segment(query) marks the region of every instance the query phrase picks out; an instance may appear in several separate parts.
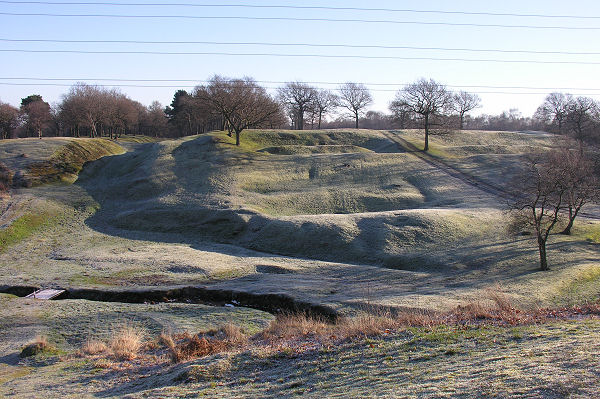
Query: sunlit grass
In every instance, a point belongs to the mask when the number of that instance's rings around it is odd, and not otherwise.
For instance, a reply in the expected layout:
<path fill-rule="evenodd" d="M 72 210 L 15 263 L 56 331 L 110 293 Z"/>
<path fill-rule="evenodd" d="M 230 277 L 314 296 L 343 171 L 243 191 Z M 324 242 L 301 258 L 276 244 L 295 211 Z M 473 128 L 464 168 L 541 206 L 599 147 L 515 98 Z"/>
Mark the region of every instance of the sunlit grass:
<path fill-rule="evenodd" d="M 0 231 L 0 253 L 5 251 L 9 247 L 27 238 L 32 235 L 42 227 L 48 220 L 48 215 L 42 214 L 26 214 L 13 221 L 13 223 L 4 229 Z"/>

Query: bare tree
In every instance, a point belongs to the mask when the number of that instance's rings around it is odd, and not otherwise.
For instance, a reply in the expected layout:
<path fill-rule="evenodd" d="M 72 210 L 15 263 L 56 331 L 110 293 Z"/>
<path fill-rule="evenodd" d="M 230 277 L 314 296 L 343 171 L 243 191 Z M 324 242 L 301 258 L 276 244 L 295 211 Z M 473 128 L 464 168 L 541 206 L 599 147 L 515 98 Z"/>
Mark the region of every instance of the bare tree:
<path fill-rule="evenodd" d="M 459 117 L 460 125 L 460 129 L 463 130 L 464 126 L 464 118 L 467 113 L 474 109 L 481 107 L 481 98 L 476 94 L 469 93 L 464 91 L 457 92 L 453 96 L 453 109 L 458 113 Z"/>
<path fill-rule="evenodd" d="M 328 113 L 338 106 L 339 102 L 339 98 L 335 94 L 330 91 L 325 89 L 320 89 L 322 90 L 317 90 L 314 98 L 312 104 L 312 108 L 317 118 L 317 128 L 321 129 L 322 118 Z"/>
<path fill-rule="evenodd" d="M 288 111 L 288 113 L 293 119 L 296 129 L 300 130 L 304 130 L 304 120 L 305 114 L 309 109 L 317 94 L 317 90 L 314 88 L 302 82 L 288 82 L 282 87 L 278 89 L 278 98 Z"/>
<path fill-rule="evenodd" d="M 559 134 L 563 134 L 563 126 L 567 116 L 569 103 L 573 100 L 571 95 L 555 92 L 548 95 L 543 102 L 538 108 L 535 113 L 534 117 L 548 125 L 556 124 L 558 129 Z"/>
<path fill-rule="evenodd" d="M 43 131 L 49 124 L 52 118 L 50 111 L 50 105 L 42 99 L 41 95 L 31 95 L 22 99 L 20 111 L 24 118 L 25 127 L 28 131 L 33 132 L 41 139 L 42 137 Z"/>
<path fill-rule="evenodd" d="M 106 90 L 100 87 L 88 85 L 84 83 L 78 83 L 70 89 L 69 93 L 63 96 L 63 100 L 59 106 L 61 117 L 75 129 L 75 135 L 79 137 L 79 128 L 81 127 L 89 129 L 90 137 L 95 137 L 99 135 L 99 130 L 101 123 L 107 119 L 108 105 L 106 99 Z"/>
<path fill-rule="evenodd" d="M 139 122 L 140 114 L 145 113 L 145 108 L 139 103 L 131 99 L 117 91 L 113 90 L 105 94 L 105 105 L 107 109 L 104 122 L 106 129 L 108 129 L 110 139 L 118 137 L 123 133 L 130 131 L 134 131 Z"/>
<path fill-rule="evenodd" d="M 259 86 L 254 79 L 246 77 L 242 79 L 229 79 L 217 75 L 210 79 L 206 86 L 197 87 L 197 97 L 212 107 L 224 117 L 230 132 L 235 133 L 236 145 L 240 146 L 240 135 L 244 129 L 270 126 L 274 119 L 279 118 L 281 114 L 281 109 L 278 103 L 268 95 L 265 89 Z"/>
<path fill-rule="evenodd" d="M 577 97 L 568 102 L 566 109 L 568 110 L 565 119 L 566 125 L 575 138 L 581 142 L 590 138 L 600 122 L 600 106 L 596 101 L 588 97 Z"/>
<path fill-rule="evenodd" d="M 402 90 L 398 92 L 393 103 L 393 107 L 404 107 L 422 118 L 425 135 L 424 151 L 428 151 L 429 147 L 429 135 L 431 126 L 435 124 L 434 117 L 444 115 L 452 103 L 452 97 L 445 86 L 431 79 L 429 81 L 423 78 L 415 82 L 406 86 Z"/>
<path fill-rule="evenodd" d="M 17 127 L 19 114 L 19 110 L 11 105 L 7 103 L 0 102 L 0 139 L 7 139 L 11 137 L 14 131 Z"/>
<path fill-rule="evenodd" d="M 545 272 L 548 268 L 546 245 L 549 235 L 559 221 L 560 215 L 566 204 L 567 189 L 564 183 L 566 178 L 564 168 L 549 163 L 542 153 L 528 158 L 525 171 L 512 182 L 514 199 L 510 206 L 516 226 L 528 226 L 533 228 L 537 241 L 540 260 L 540 269 Z"/>
<path fill-rule="evenodd" d="M 365 108 L 373 102 L 372 97 L 366 85 L 349 82 L 339 87 L 340 95 L 340 105 L 350 111 L 355 119 L 355 128 L 359 128 L 359 116 L 363 113 Z"/>
<path fill-rule="evenodd" d="M 392 101 L 389 106 L 389 108 L 392 113 L 393 117 L 398 123 L 398 129 L 406 129 L 411 119 L 411 110 L 409 106 L 405 103 L 397 101 Z"/>
<path fill-rule="evenodd" d="M 561 184 L 565 191 L 565 207 L 568 211 L 568 224 L 560 234 L 570 235 L 575 220 L 583 206 L 594 200 L 599 198 L 600 191 L 599 180 L 597 176 L 597 163 L 589 151 L 581 151 L 581 147 L 576 149 L 577 145 L 571 140 L 565 140 L 556 148 L 548 153 L 547 160 L 548 165 L 553 165 L 554 170 L 560 170 L 560 174 L 563 178 Z"/>
<path fill-rule="evenodd" d="M 145 110 L 147 111 L 143 114 L 142 121 L 143 128 L 146 133 L 155 137 L 163 136 L 167 129 L 167 125 L 168 119 L 164 108 L 160 102 L 155 101 Z"/>

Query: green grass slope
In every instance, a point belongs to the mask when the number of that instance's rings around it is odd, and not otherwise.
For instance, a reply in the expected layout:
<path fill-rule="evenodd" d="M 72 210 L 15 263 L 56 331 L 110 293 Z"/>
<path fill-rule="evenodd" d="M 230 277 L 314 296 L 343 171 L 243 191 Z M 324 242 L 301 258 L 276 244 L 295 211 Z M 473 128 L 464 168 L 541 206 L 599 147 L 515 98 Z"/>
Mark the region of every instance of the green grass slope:
<path fill-rule="evenodd" d="M 37 139 L 24 139 L 6 140 L 0 143 L 0 159 L 8 168 L 11 172 L 11 181 L 9 185 L 17 187 L 29 187 L 42 184 L 62 181 L 70 183 L 76 180 L 78 174 L 86 162 L 93 161 L 105 156 L 120 154 L 126 152 L 121 146 L 109 140 L 101 139 L 47 138 L 42 140 Z"/>

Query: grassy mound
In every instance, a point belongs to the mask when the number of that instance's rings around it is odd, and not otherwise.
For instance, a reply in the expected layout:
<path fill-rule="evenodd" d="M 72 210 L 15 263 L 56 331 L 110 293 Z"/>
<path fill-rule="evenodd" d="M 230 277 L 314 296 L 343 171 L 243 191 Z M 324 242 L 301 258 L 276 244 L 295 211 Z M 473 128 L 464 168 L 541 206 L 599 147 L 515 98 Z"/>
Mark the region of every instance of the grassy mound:
<path fill-rule="evenodd" d="M 475 242 L 491 229 L 503 233 L 499 200 L 455 178 L 409 153 L 354 152 L 350 153 L 313 153 L 323 148 L 364 149 L 374 142 L 391 141 L 379 132 L 362 131 L 309 131 L 299 132 L 255 130 L 244 132 L 241 148 L 237 148 L 224 133 L 219 133 L 156 143 L 140 151 L 101 161 L 91 166 L 79 180 L 103 209 L 95 218 L 127 231 L 174 233 L 197 239 L 201 237 L 266 252 L 324 260 L 380 264 L 393 269 L 444 268 L 445 261 L 432 256 L 425 250 L 443 247 L 460 247 L 464 241 Z M 523 138 L 518 135 L 506 137 L 497 132 L 495 141 L 504 148 L 522 149 Z M 485 158 L 491 172 L 510 165 Z M 455 142 L 447 136 L 437 136 L 442 144 Z M 475 144 L 486 140 L 476 135 Z M 409 132 L 404 136 L 411 138 L 414 133 Z"/>
<path fill-rule="evenodd" d="M 279 147 L 282 155 L 292 155 L 300 153 L 311 153 L 311 147 L 317 153 L 340 152 L 339 147 L 349 146 L 345 152 L 360 150 L 355 147 L 378 152 L 393 152 L 398 150 L 396 146 L 390 146 L 390 141 L 375 131 L 363 130 L 350 130 L 337 129 L 333 130 L 307 130 L 303 131 L 289 130 L 248 130 L 243 132 L 239 150 L 252 152 L 270 149 L 275 152 Z M 229 144 L 234 140 L 220 133 L 216 135 L 221 143 Z M 326 147 L 320 150 L 312 147 L 329 146 L 338 147 L 338 149 Z"/>
<path fill-rule="evenodd" d="M 367 149 L 353 145 L 317 145 L 313 146 L 291 145 L 269 147 L 259 150 L 259 151 L 277 155 L 290 155 L 313 154 L 347 153 L 370 152 Z"/>
<path fill-rule="evenodd" d="M 81 170 L 86 162 L 94 161 L 105 156 L 124 153 L 124 149 L 116 143 L 103 139 L 80 139 L 71 141 L 54 152 L 51 157 L 47 160 L 32 163 L 26 166 L 27 173 L 20 178 L 20 185 L 29 186 L 61 181 L 68 182 L 72 182 L 76 180 L 78 174 Z"/>

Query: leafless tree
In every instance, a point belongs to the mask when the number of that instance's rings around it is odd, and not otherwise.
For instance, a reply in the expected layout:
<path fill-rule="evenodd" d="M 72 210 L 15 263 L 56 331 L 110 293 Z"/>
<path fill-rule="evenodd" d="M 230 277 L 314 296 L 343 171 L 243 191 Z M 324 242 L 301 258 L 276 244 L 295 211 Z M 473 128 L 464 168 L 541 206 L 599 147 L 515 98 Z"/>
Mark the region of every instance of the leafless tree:
<path fill-rule="evenodd" d="M 321 129 L 322 118 L 328 113 L 338 106 L 339 102 L 339 98 L 335 94 L 330 91 L 325 89 L 321 89 L 316 91 L 311 107 L 314 112 L 317 119 L 317 128 Z"/>
<path fill-rule="evenodd" d="M 464 91 L 460 91 L 453 95 L 453 101 L 452 105 L 454 110 L 458 113 L 459 117 L 460 125 L 460 129 L 463 130 L 464 126 L 464 118 L 467 113 L 477 108 L 481 107 L 481 98 L 476 94 L 469 93 Z"/>
<path fill-rule="evenodd" d="M 594 200 L 598 199 L 600 195 L 600 182 L 597 175 L 597 161 L 589 151 L 581 151 L 581 147 L 577 149 L 578 144 L 568 139 L 561 142 L 561 144 L 547 154 L 547 164 L 552 166 L 553 170 L 560 170 L 559 176 L 563 177 L 561 184 L 565 189 L 565 207 L 568 212 L 568 224 L 560 234 L 570 235 L 575 220 L 583 206 Z"/>
<path fill-rule="evenodd" d="M 569 103 L 573 100 L 571 95 L 555 92 L 550 94 L 549 94 L 535 112 L 534 117 L 539 120 L 548 125 L 555 124 L 557 125 L 557 133 L 562 134 L 563 126 L 567 116 Z"/>
<path fill-rule="evenodd" d="M 514 200 L 509 205 L 513 215 L 516 226 L 528 226 L 533 228 L 537 241 L 540 260 L 540 269 L 544 271 L 548 269 L 546 245 L 549 235 L 559 221 L 561 212 L 565 207 L 567 200 L 567 189 L 564 183 L 566 179 L 564 168 L 548 163 L 545 154 L 537 154 L 528 158 L 525 170 L 521 175 L 516 177 L 512 184 Z"/>
<path fill-rule="evenodd" d="M 168 119 L 163 106 L 158 101 L 154 101 L 146 110 L 142 117 L 141 123 L 145 133 L 152 136 L 157 137 L 165 135 L 167 129 L 167 125 Z"/>
<path fill-rule="evenodd" d="M 391 101 L 389 108 L 392 113 L 393 117 L 398 124 L 398 129 L 403 129 L 407 128 L 411 119 L 411 110 L 409 106 L 405 103 L 397 101 Z"/>
<path fill-rule="evenodd" d="M 117 91 L 113 90 L 105 94 L 105 106 L 107 107 L 105 117 L 104 124 L 110 138 L 115 138 L 128 131 L 135 131 L 136 127 L 139 123 L 140 115 L 145 112 L 145 107 L 141 104 L 131 99 Z"/>
<path fill-rule="evenodd" d="M 355 119 L 355 128 L 359 128 L 359 121 L 360 115 L 364 112 L 365 108 L 373 102 L 372 97 L 368 89 L 365 85 L 351 82 L 348 82 L 339 87 L 340 95 L 340 105 L 350 111 Z"/>
<path fill-rule="evenodd" d="M 282 110 L 279 104 L 268 94 L 264 88 L 260 87 L 254 79 L 246 77 L 241 79 L 231 79 L 218 76 L 213 76 L 206 86 L 197 87 L 197 97 L 212 107 L 223 116 L 230 132 L 235 133 L 236 145 L 240 146 L 240 136 L 243 130 L 249 128 L 270 127 L 274 119 L 280 118 Z"/>
<path fill-rule="evenodd" d="M 306 113 L 309 109 L 317 94 L 317 90 L 314 88 L 302 82 L 288 82 L 282 87 L 278 89 L 278 97 L 280 101 L 286 108 L 290 116 L 296 120 L 293 120 L 296 129 L 300 130 L 304 130 L 304 118 Z"/>
<path fill-rule="evenodd" d="M 31 95 L 22 99 L 20 110 L 25 123 L 25 127 L 28 131 L 36 134 L 41 139 L 43 134 L 43 130 L 48 126 L 52 118 L 50 111 L 50 105 L 42 99 L 41 95 Z"/>
<path fill-rule="evenodd" d="M 111 90 L 101 87 L 79 83 L 70 88 L 69 94 L 64 95 L 59 107 L 58 118 L 63 129 L 69 130 L 73 136 L 79 137 L 82 129 L 88 132 L 91 138 L 105 135 L 115 138 L 126 132 L 137 132 L 140 118 L 146 111 L 144 106 L 116 90 Z"/>
<path fill-rule="evenodd" d="M 108 106 L 105 96 L 106 90 L 100 87 L 79 83 L 70 88 L 69 93 L 65 94 L 59 107 L 62 117 L 75 131 L 75 136 L 79 136 L 79 128 L 81 127 L 89 129 L 90 137 L 95 137 L 99 135 L 99 128 L 102 122 L 106 120 L 107 116 Z"/>
<path fill-rule="evenodd" d="M 392 104 L 393 107 L 404 107 L 414 114 L 422 118 L 422 121 L 425 132 L 425 138 L 424 151 L 428 151 L 429 147 L 429 135 L 431 126 L 435 124 L 434 119 L 437 116 L 443 116 L 452 104 L 452 96 L 445 86 L 431 79 L 429 81 L 423 78 L 415 82 L 406 86 L 396 94 L 396 98 Z"/>
<path fill-rule="evenodd" d="M 19 115 L 19 110 L 11 105 L 7 103 L 0 102 L 0 138 L 5 139 L 12 137 L 13 132 L 17 127 Z"/>
<path fill-rule="evenodd" d="M 592 137 L 593 132 L 597 129 L 600 122 L 600 106 L 596 101 L 588 97 L 577 97 L 568 102 L 567 107 L 567 113 L 565 119 L 566 126 L 576 139 L 581 142 Z"/>

